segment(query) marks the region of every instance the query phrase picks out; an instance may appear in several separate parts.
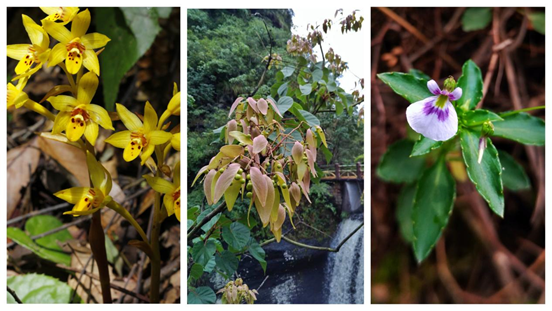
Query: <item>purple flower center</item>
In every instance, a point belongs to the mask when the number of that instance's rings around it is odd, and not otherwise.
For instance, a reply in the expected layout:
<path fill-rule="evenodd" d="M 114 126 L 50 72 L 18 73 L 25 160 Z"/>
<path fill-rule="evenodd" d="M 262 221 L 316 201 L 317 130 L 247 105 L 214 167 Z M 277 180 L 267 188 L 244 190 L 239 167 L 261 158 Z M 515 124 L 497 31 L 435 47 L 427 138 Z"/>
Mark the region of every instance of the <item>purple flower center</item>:
<path fill-rule="evenodd" d="M 447 120 L 449 115 L 449 109 L 447 106 L 444 110 L 434 105 L 436 103 L 432 101 L 425 104 L 423 111 L 426 116 L 428 116 L 432 114 L 436 114 L 439 121 L 443 122 Z"/>

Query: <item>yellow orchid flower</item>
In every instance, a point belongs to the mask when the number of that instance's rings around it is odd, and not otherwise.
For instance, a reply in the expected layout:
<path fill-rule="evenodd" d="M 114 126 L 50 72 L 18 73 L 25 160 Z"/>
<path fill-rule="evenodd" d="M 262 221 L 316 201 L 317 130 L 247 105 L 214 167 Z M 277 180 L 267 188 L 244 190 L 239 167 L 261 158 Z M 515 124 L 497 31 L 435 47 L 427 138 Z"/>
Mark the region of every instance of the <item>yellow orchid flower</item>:
<path fill-rule="evenodd" d="M 79 9 L 78 7 L 40 7 L 42 11 L 48 15 L 48 16 L 42 20 L 48 20 L 54 22 L 62 21 L 60 24 L 64 25 L 72 21 L 76 14 L 78 13 Z"/>
<path fill-rule="evenodd" d="M 31 44 L 15 44 L 7 46 L 7 56 L 11 58 L 19 61 L 19 62 L 15 69 L 16 75 L 23 75 L 21 74 L 30 75 L 39 70 L 50 55 L 49 43 L 50 45 L 49 37 L 42 27 L 35 23 L 31 18 L 26 15 L 22 15 L 23 24 L 30 38 Z M 34 64 L 35 66 L 31 69 Z"/>
<path fill-rule="evenodd" d="M 156 145 L 160 145 L 165 143 L 171 139 L 172 134 L 161 130 L 157 130 L 158 117 L 156 112 L 149 102 L 146 102 L 144 112 L 144 123 L 133 113 L 129 111 L 126 107 L 120 104 L 116 104 L 116 109 L 121 120 L 128 130 L 115 133 L 105 140 L 115 147 L 124 149 L 123 157 L 125 161 L 130 162 L 140 155 L 141 159 L 141 165 L 144 165 L 146 161 L 153 153 Z"/>
<path fill-rule="evenodd" d="M 75 216 L 80 216 L 92 214 L 113 200 L 109 194 L 112 187 L 112 180 L 109 173 L 95 158 L 88 150 L 86 159 L 91 181 L 92 183 L 91 187 L 75 187 L 59 191 L 53 195 L 72 204 L 75 204 L 72 210 L 64 213 Z"/>
<path fill-rule="evenodd" d="M 99 81 L 97 76 L 93 72 L 89 72 L 82 76 L 78 84 L 77 91 L 77 98 L 65 95 L 61 95 L 49 97 L 48 100 L 59 112 L 55 119 L 52 134 L 58 134 L 65 130 L 66 135 L 69 140 L 74 142 L 81 138 L 83 134 L 90 144 L 95 145 L 99 130 L 98 124 L 107 129 L 114 130 L 111 120 L 107 111 L 103 107 L 90 103 L 97 89 Z"/>
<path fill-rule="evenodd" d="M 14 106 L 17 108 L 19 108 L 24 105 L 27 100 L 28 100 L 28 96 L 23 90 L 29 78 L 24 78 L 19 80 L 17 86 L 15 86 L 11 83 L 7 83 L 7 107 L 8 109 Z"/>
<path fill-rule="evenodd" d="M 172 115 L 179 116 L 180 114 L 180 102 L 181 104 L 180 92 L 177 92 L 176 84 L 175 82 L 173 96 L 170 101 L 167 107 L 167 108 L 161 116 L 160 118 L 159 127 L 161 127 L 166 120 L 166 119 Z"/>
<path fill-rule="evenodd" d="M 172 183 L 160 177 L 155 177 L 147 175 L 143 176 L 146 180 L 149 185 L 157 192 L 165 194 L 163 200 L 165 206 L 169 217 L 174 213 L 176 217 L 180 222 L 180 162 L 177 162 L 174 169 L 174 174 Z"/>
<path fill-rule="evenodd" d="M 180 151 L 180 132 L 176 133 L 174 133 L 171 139 L 171 144 L 174 149 L 178 151 Z"/>
<path fill-rule="evenodd" d="M 94 50 L 104 47 L 110 40 L 107 36 L 99 33 L 92 33 L 86 34 L 91 20 L 90 13 L 88 9 L 74 16 L 71 27 L 71 31 L 61 24 L 53 22 L 49 20 L 43 20 L 43 27 L 52 37 L 59 41 L 52 49 L 48 63 L 49 67 L 54 66 L 65 60 L 67 71 L 72 74 L 76 74 L 83 65 L 90 71 L 100 76 L 100 68 L 98 58 Z"/>

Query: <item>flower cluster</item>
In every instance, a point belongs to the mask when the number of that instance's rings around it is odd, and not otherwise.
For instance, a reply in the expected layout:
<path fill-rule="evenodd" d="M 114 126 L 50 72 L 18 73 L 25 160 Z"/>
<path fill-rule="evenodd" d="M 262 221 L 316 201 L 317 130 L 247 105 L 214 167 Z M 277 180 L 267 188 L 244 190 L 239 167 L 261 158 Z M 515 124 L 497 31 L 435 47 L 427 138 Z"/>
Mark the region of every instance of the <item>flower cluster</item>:
<path fill-rule="evenodd" d="M 230 281 L 221 289 L 216 294 L 222 293 L 222 304 L 240 304 L 243 302 L 249 304 L 253 304 L 257 300 L 256 296 L 258 293 L 256 289 L 250 290 L 247 284 L 244 284 L 242 278 L 238 278 L 234 281 Z"/>
<path fill-rule="evenodd" d="M 226 124 L 225 135 L 226 145 L 220 148 L 220 152 L 212 158 L 209 164 L 201 168 L 193 183 L 203 174 L 206 174 L 203 183 L 205 195 L 209 205 L 215 204 L 224 196 L 228 210 L 232 209 L 239 194 L 250 199 L 250 208 L 254 203 L 264 227 L 269 226 L 278 241 L 280 241 L 282 228 L 287 212 L 291 220 L 297 206 L 304 195 L 310 203 L 309 194 L 311 176 L 317 177 L 315 164 L 318 144 L 326 144 L 324 133 L 319 126 L 313 128 L 318 140 L 308 124 L 302 120 L 295 128 L 286 128 L 278 121 L 283 118 L 273 100 L 261 98 L 255 99 L 250 97 L 245 100 L 240 97 L 231 106 L 229 117 L 235 112 L 235 117 Z"/>
<path fill-rule="evenodd" d="M 348 67 L 347 62 L 343 61 L 340 55 L 336 54 L 331 46 L 326 53 L 325 56 L 326 60 L 329 64 L 330 69 L 334 74 L 339 75 L 345 71 Z"/>
<path fill-rule="evenodd" d="M 310 42 L 306 39 L 298 35 L 293 34 L 291 40 L 290 38 L 287 42 L 287 52 L 294 56 L 306 54 L 312 54 L 312 46 Z"/>

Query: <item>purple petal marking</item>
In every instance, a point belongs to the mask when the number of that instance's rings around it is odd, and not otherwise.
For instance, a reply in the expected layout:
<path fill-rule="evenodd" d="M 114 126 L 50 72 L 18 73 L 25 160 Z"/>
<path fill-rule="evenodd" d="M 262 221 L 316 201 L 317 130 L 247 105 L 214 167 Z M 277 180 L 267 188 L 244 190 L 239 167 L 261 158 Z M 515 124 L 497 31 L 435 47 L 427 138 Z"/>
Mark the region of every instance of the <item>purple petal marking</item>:
<path fill-rule="evenodd" d="M 443 108 L 445 109 L 440 109 L 440 108 L 434 105 L 436 101 L 430 101 L 432 102 L 427 102 L 424 106 L 423 111 L 426 116 L 428 116 L 432 114 L 436 114 L 439 121 L 443 122 L 447 120 L 449 116 L 449 108 L 447 107 Z"/>
<path fill-rule="evenodd" d="M 453 92 L 449 94 L 449 98 L 451 101 L 455 101 L 461 98 L 462 94 L 462 89 L 459 87 L 457 87 Z"/>
<path fill-rule="evenodd" d="M 430 92 L 434 94 L 435 95 L 440 95 L 441 93 L 441 91 L 436 81 L 435 80 L 431 80 L 427 82 L 427 86 Z"/>

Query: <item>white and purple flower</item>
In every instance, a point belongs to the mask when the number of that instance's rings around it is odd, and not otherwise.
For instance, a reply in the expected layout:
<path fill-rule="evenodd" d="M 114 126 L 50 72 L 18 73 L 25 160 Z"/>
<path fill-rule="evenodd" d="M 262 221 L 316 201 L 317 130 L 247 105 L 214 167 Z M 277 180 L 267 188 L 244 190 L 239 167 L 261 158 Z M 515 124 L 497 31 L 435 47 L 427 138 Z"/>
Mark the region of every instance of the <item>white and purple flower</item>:
<path fill-rule="evenodd" d="M 424 99 L 414 103 L 409 106 L 406 111 L 407 120 L 412 129 L 430 139 L 437 141 L 445 141 L 453 137 L 456 133 L 458 129 L 458 117 L 454 107 L 451 101 L 455 101 L 462 97 L 462 89 L 456 86 L 455 80 L 451 77 L 445 81 L 445 89 L 441 90 L 436 82 L 433 80 L 428 81 L 427 86 L 430 92 L 435 95 Z"/>

